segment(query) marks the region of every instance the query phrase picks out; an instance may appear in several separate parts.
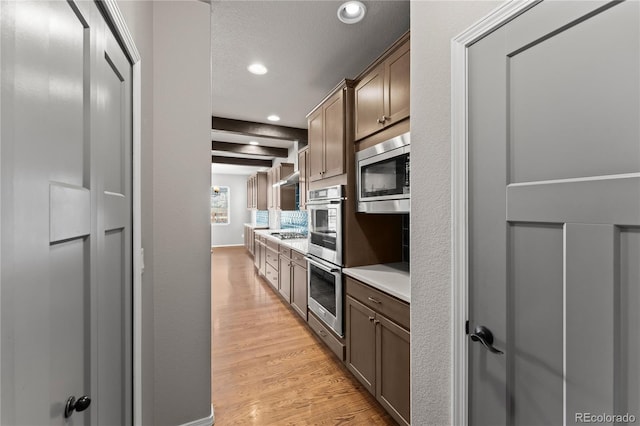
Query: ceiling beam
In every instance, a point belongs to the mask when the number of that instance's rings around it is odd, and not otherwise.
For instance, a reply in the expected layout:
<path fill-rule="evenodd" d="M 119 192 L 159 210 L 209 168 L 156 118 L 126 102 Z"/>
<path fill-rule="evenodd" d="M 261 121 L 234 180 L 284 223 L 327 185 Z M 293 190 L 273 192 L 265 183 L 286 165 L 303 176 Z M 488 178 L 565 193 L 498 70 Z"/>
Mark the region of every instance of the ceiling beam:
<path fill-rule="evenodd" d="M 212 155 L 212 163 L 224 164 L 237 165 L 254 166 L 259 167 L 272 167 L 272 160 L 268 160 L 247 158 L 228 157 Z"/>
<path fill-rule="evenodd" d="M 259 155 L 264 156 L 284 158 L 288 158 L 288 149 L 284 148 L 270 147 L 224 142 L 216 141 L 212 141 L 212 151 L 222 151 L 241 154 Z"/>
<path fill-rule="evenodd" d="M 277 139 L 303 141 L 302 145 L 306 145 L 307 141 L 307 129 L 268 124 L 218 117 L 212 116 L 212 130 L 225 131 L 238 134 Z"/>

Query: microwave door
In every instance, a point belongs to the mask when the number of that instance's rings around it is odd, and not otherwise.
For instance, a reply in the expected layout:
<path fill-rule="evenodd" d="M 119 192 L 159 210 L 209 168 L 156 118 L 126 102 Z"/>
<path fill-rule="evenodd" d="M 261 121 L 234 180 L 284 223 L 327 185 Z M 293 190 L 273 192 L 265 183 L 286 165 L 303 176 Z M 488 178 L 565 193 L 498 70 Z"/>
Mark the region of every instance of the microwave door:
<path fill-rule="evenodd" d="M 408 170 L 407 164 L 409 160 L 409 153 L 401 155 L 379 161 L 366 164 L 360 166 L 360 199 L 370 199 L 368 200 L 383 199 L 386 197 L 392 197 L 409 193 L 409 189 L 408 185 L 409 181 L 407 174 Z"/>

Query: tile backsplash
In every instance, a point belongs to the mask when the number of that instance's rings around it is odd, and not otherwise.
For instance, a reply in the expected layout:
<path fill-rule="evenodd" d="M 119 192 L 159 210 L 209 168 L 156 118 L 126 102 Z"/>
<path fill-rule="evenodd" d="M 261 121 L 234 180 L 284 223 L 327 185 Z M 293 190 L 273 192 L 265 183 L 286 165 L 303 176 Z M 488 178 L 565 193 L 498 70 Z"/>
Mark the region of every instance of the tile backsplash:
<path fill-rule="evenodd" d="M 255 213 L 255 218 L 253 218 L 253 223 L 257 225 L 261 225 L 268 226 L 269 224 L 269 211 L 267 210 L 253 210 L 251 211 Z"/>
<path fill-rule="evenodd" d="M 290 229 L 305 233 L 307 232 L 308 222 L 308 215 L 307 211 L 280 211 L 280 229 Z"/>

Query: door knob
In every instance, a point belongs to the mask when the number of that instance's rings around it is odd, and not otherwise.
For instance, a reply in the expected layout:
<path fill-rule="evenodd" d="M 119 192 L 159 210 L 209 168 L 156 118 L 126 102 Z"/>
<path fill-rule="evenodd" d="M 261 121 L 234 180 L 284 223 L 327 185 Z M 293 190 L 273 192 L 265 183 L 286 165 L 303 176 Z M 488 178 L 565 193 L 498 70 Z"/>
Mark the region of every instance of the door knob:
<path fill-rule="evenodd" d="M 74 396 L 70 396 L 67 401 L 65 408 L 64 417 L 67 418 L 71 416 L 74 411 L 80 412 L 86 410 L 89 406 L 92 400 L 87 396 L 82 396 L 76 400 Z"/>
<path fill-rule="evenodd" d="M 478 326 L 470 335 L 471 340 L 475 342 L 479 342 L 487 349 L 491 352 L 497 354 L 503 354 L 503 352 L 493 346 L 493 341 L 494 341 L 492 332 L 484 326 Z"/>

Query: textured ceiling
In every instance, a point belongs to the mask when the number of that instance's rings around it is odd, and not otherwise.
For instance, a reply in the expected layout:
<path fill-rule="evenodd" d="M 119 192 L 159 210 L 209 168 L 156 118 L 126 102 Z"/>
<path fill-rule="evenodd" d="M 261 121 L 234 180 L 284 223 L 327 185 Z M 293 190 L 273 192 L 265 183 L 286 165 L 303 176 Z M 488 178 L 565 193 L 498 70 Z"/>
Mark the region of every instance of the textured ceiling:
<path fill-rule="evenodd" d="M 212 112 L 214 116 L 267 123 L 266 116 L 277 113 L 281 118 L 279 125 L 307 128 L 306 116 L 342 78 L 353 78 L 358 74 L 409 28 L 409 1 L 363 1 L 367 8 L 367 14 L 361 23 L 351 25 L 341 24 L 336 15 L 341 1 L 212 1 L 212 71 L 213 87 Z M 254 62 L 261 62 L 270 70 L 266 75 L 256 76 L 247 72 L 247 66 Z"/>

